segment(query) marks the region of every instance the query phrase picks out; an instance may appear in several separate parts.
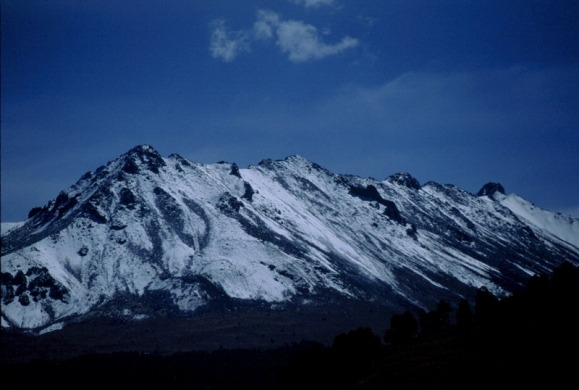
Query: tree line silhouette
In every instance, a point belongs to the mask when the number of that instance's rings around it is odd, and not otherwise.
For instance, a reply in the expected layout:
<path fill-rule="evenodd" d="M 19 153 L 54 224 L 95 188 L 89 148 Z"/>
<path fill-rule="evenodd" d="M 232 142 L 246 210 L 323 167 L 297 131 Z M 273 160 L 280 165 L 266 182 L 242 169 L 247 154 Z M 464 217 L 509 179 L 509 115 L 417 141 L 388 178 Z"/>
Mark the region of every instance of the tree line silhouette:
<path fill-rule="evenodd" d="M 384 388 L 394 389 L 461 388 L 471 385 L 531 386 L 543 382 L 553 388 L 562 381 L 571 380 L 577 365 L 578 329 L 579 268 L 567 262 L 554 270 L 551 276 L 545 274 L 532 277 L 521 291 L 500 299 L 484 287 L 479 288 L 473 300 L 462 299 L 455 306 L 441 299 L 433 310 L 406 311 L 391 317 L 389 328 L 380 337 L 369 328 L 362 327 L 336 336 L 329 347 L 316 342 L 306 342 L 268 351 L 248 350 L 222 350 L 211 352 L 183 352 L 168 356 L 136 353 L 90 354 L 63 361 L 36 360 L 23 364 L 11 364 L 3 368 L 3 388 L 25 388 L 31 385 L 56 385 L 62 388 L 69 388 L 88 381 L 91 385 L 132 388 L 212 388 L 292 389 L 299 388 L 365 389 Z"/>
<path fill-rule="evenodd" d="M 325 388 L 352 388 L 363 389 L 386 388 L 442 388 L 463 388 L 469 385 L 494 385 L 499 384 L 516 386 L 544 384 L 553 387 L 573 379 L 578 362 L 577 353 L 579 345 L 579 268 L 566 261 L 554 270 L 551 277 L 545 274 L 533 276 L 521 291 L 500 299 L 484 287 L 478 289 L 474 298 L 474 308 L 467 299 L 461 299 L 455 308 L 442 298 L 431 312 L 420 309 L 416 315 L 410 311 L 391 316 L 390 327 L 383 335 L 383 341 L 368 328 L 361 328 L 336 336 L 331 348 L 324 349 L 321 345 L 299 354 L 294 361 L 284 382 L 288 389 L 309 383 Z"/>

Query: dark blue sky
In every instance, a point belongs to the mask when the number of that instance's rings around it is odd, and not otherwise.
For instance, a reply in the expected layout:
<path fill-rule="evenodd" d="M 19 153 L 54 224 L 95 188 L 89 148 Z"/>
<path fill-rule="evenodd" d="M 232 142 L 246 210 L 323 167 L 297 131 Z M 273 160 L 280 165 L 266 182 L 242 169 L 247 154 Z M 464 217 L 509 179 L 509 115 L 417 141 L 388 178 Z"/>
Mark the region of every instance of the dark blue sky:
<path fill-rule="evenodd" d="M 197 162 L 231 161 L 243 167 L 267 158 L 277 159 L 298 153 L 334 172 L 381 178 L 405 170 L 424 183 L 431 180 L 456 185 L 474 193 L 488 181 L 501 182 L 509 193 L 514 192 L 543 208 L 579 216 L 579 1 L 358 0 L 164 1 L 1 0 L 2 99 L 1 103 L 2 221 L 24 220 L 32 207 L 43 205 L 83 175 L 139 144 L 150 144 L 165 156 L 173 152 Z"/>

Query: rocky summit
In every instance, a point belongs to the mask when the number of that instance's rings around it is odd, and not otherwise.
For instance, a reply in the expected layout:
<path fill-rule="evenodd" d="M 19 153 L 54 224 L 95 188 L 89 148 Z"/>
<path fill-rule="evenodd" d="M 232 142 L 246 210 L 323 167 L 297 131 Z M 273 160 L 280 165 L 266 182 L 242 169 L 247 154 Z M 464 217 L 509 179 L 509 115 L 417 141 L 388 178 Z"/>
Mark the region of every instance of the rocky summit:
<path fill-rule="evenodd" d="M 245 169 L 229 163 L 199 164 L 174 154 L 164 158 L 150 146 L 139 146 L 83 177 L 44 206 L 31 209 L 28 220 L 2 230 L 2 327 L 48 332 L 85 316 L 105 315 L 137 321 L 154 316 L 192 316 L 218 302 L 234 305 L 257 305 L 270 309 L 303 307 L 346 300 L 394 309 L 431 307 L 440 299 L 471 298 L 481 285 L 498 295 L 515 291 L 534 274 L 549 272 L 564 261 L 579 265 L 579 220 L 543 210 L 514 194 L 507 195 L 501 184 L 487 183 L 476 196 L 452 185 L 429 182 L 422 185 L 408 173 L 399 173 L 382 180 L 335 174 L 302 157 L 292 156 L 276 161 L 267 159 Z"/>

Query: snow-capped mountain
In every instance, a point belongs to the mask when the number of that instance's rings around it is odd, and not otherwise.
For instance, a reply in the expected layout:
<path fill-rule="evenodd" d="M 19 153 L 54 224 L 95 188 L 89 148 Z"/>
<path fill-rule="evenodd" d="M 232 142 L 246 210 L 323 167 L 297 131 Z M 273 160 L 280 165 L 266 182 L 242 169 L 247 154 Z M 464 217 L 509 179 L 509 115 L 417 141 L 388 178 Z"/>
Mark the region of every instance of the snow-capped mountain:
<path fill-rule="evenodd" d="M 31 209 L 28 221 L 2 228 L 2 326 L 48 331 L 73 318 L 98 311 L 137 319 L 151 315 L 162 306 L 162 312 L 176 315 L 189 314 L 211 302 L 225 299 L 269 305 L 300 304 L 341 296 L 393 307 L 428 307 L 441 298 L 467 296 L 482 285 L 501 295 L 521 285 L 533 274 L 547 272 L 565 260 L 579 265 L 579 219 L 544 211 L 515 195 L 507 195 L 500 184 L 486 184 L 476 196 L 454 186 L 429 182 L 422 186 L 406 172 L 380 180 L 335 174 L 297 155 L 279 161 L 265 160 L 244 170 L 225 162 L 206 165 L 192 162 L 174 154 L 164 159 L 151 146 L 139 146 L 104 166 L 82 176 L 78 182 L 44 206 Z"/>

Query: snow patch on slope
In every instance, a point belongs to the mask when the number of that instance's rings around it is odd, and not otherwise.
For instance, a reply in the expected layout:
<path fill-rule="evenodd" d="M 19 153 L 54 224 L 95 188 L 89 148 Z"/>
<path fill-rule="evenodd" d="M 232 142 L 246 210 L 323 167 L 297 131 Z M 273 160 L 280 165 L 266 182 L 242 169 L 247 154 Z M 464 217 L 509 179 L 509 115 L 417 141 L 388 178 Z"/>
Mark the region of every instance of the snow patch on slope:
<path fill-rule="evenodd" d="M 11 231 L 17 229 L 26 223 L 26 221 L 23 221 L 19 222 L 2 222 L 0 225 L 0 235 L 2 236 L 9 233 Z"/>
<path fill-rule="evenodd" d="M 509 209 L 527 223 L 538 229 L 546 231 L 552 235 L 572 245 L 576 248 L 579 248 L 579 218 L 575 218 L 552 212 L 540 209 L 532 203 L 521 198 L 515 194 L 511 194 L 506 196 L 501 194 L 495 194 L 494 197 L 501 204 Z"/>

